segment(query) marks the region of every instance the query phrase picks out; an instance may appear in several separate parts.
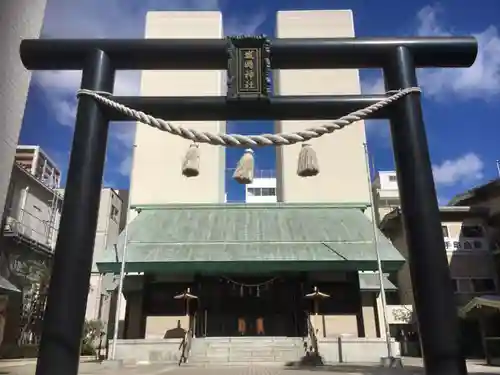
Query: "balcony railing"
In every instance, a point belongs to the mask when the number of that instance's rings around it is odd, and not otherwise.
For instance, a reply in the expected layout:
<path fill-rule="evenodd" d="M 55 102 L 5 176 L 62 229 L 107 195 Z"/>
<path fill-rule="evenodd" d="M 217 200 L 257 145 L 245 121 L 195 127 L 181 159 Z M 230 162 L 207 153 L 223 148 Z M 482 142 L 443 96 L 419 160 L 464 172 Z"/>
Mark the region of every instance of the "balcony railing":
<path fill-rule="evenodd" d="M 14 236 L 27 241 L 34 245 L 37 244 L 47 248 L 52 251 L 54 250 L 56 240 L 58 231 L 58 217 L 55 218 L 52 223 L 46 220 L 41 219 L 32 213 L 22 209 L 17 214 L 7 213 L 5 221 L 4 235 L 9 236 Z"/>

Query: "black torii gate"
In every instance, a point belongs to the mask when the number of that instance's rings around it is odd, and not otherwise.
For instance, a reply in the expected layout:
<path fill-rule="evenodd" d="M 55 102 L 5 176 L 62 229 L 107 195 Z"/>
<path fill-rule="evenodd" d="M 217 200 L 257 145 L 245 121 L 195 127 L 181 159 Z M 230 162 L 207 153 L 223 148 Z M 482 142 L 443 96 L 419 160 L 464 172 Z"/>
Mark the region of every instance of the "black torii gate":
<path fill-rule="evenodd" d="M 409 252 L 409 262 L 426 373 L 434 375 L 461 375 L 467 373 L 459 342 L 459 326 L 443 239 L 419 93 L 411 93 L 371 118 L 389 118 L 400 193 L 404 224 Z M 64 203 L 56 249 L 37 367 L 36 375 L 76 375 L 78 370 L 81 335 L 85 313 L 106 148 L 109 121 L 125 120 L 122 114 L 98 104 L 93 98 L 84 95 L 79 101 Z M 112 40 L 67 40 L 42 39 L 22 41 L 20 50 L 23 63 L 29 70 L 83 70 L 81 88 L 96 91 L 113 92 L 115 70 L 162 70 L 227 69 L 229 56 L 226 41 L 221 39 L 172 40 L 166 39 Z M 273 69 L 383 68 L 386 90 L 395 90 L 417 86 L 416 68 L 439 67 L 470 67 L 477 56 L 477 41 L 471 37 L 441 37 L 437 38 L 350 38 L 328 39 L 277 39 L 270 42 L 270 62 Z M 115 101 L 152 115 L 170 120 L 289 119 L 333 119 L 388 97 L 384 95 L 344 95 L 340 96 L 284 96 L 258 100 L 231 101 L 224 97 L 110 97 Z"/>

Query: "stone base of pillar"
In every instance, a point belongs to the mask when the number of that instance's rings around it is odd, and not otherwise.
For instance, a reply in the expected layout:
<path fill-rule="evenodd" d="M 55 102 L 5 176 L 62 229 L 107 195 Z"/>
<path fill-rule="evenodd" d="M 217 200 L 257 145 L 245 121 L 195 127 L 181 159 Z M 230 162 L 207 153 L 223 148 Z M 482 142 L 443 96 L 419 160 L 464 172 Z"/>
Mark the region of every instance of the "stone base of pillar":
<path fill-rule="evenodd" d="M 388 368 L 402 368 L 403 366 L 402 359 L 398 357 L 381 357 L 380 363 L 381 365 L 381 367 Z"/>

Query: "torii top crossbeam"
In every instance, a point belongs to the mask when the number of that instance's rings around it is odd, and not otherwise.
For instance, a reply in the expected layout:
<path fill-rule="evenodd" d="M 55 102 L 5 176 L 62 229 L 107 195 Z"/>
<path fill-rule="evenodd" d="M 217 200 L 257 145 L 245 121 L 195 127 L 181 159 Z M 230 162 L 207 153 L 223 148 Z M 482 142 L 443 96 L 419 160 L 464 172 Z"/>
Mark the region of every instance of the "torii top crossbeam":
<path fill-rule="evenodd" d="M 89 53 L 94 50 L 103 50 L 112 61 L 115 70 L 175 70 L 182 66 L 183 70 L 221 70 L 227 68 L 227 42 L 223 39 L 98 39 L 93 40 L 49 39 L 25 40 L 21 43 L 21 56 L 24 66 L 31 70 L 82 70 Z M 387 65 L 387 59 L 397 46 L 410 49 L 416 68 L 433 67 L 468 67 L 473 64 L 477 53 L 477 41 L 471 37 L 418 37 L 416 38 L 347 38 L 325 39 L 276 39 L 271 41 L 271 67 L 275 69 L 382 68 Z"/>

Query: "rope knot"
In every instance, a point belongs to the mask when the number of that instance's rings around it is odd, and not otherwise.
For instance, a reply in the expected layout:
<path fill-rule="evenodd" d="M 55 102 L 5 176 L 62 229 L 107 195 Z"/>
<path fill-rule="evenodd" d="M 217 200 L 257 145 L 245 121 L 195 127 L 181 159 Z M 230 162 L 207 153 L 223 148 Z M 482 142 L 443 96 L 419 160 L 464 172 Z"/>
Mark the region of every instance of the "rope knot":
<path fill-rule="evenodd" d="M 113 96 L 113 94 L 109 92 L 103 91 L 96 91 L 85 89 L 79 89 L 77 92 L 77 98 L 82 97 L 80 96 L 85 95 L 90 96 L 96 99 L 98 99 L 99 96 L 105 97 L 109 97 Z"/>

